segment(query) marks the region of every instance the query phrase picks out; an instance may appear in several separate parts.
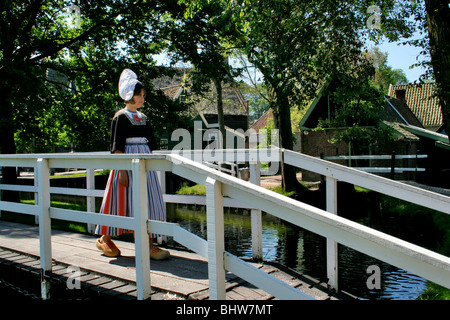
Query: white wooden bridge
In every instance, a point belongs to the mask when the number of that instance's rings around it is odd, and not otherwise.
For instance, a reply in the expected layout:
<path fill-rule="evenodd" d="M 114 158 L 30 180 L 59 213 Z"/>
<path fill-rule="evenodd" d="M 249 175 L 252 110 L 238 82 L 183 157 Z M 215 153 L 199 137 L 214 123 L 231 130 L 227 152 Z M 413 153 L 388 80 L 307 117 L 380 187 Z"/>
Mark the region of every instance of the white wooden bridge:
<path fill-rule="evenodd" d="M 180 155 L 169 153 L 112 155 L 106 152 L 92 153 L 7 155 L 0 155 L 0 167 L 34 167 L 35 178 L 33 186 L 0 185 L 0 190 L 35 192 L 36 200 L 34 205 L 10 202 L 5 199 L 0 200 L 0 210 L 37 216 L 38 222 L 38 232 L 42 297 L 46 300 L 49 288 L 45 279 L 52 273 L 53 239 L 50 223 L 51 218 L 86 223 L 91 226 L 98 224 L 135 230 L 134 255 L 136 294 L 138 300 L 148 299 L 151 294 L 152 277 L 148 238 L 149 232 L 167 235 L 205 259 L 207 269 L 208 299 L 221 300 L 227 298 L 227 273 L 231 273 L 278 299 L 312 299 L 313 297 L 251 264 L 225 251 L 223 210 L 224 206 L 232 206 L 250 208 L 252 213 L 253 257 L 262 258 L 261 211 L 265 212 L 327 238 L 327 253 L 328 287 L 339 291 L 337 272 L 338 259 L 337 242 L 441 285 L 450 289 L 450 258 L 367 227 L 339 216 L 337 210 L 337 181 L 343 181 L 443 212 L 450 215 L 450 197 L 326 161 L 287 150 L 275 148 L 268 150 L 234 150 L 232 155 L 227 154 L 227 161 L 232 157 L 239 161 L 250 163 L 251 179 L 247 182 L 210 168 L 197 161 L 194 153 Z M 207 206 L 207 240 L 202 239 L 173 223 L 149 221 L 146 216 L 147 205 L 146 190 L 146 170 L 167 171 L 206 186 L 206 197 L 196 199 Z M 318 173 L 326 177 L 327 208 L 322 210 L 278 194 L 259 186 L 259 161 L 273 161 L 274 153 L 286 164 Z M 94 198 L 103 196 L 103 190 L 94 190 L 93 169 L 116 169 L 131 170 L 137 179 L 133 179 L 133 188 L 140 191 L 133 194 L 135 213 L 134 218 L 111 216 L 95 213 Z M 87 189 L 59 188 L 50 187 L 49 168 L 86 168 L 87 173 Z M 87 197 L 87 212 L 55 208 L 51 206 L 50 193 L 78 195 Z M 191 201 L 188 196 L 164 195 L 167 202 Z M 209 161 L 202 155 L 202 161 Z M 217 159 L 217 150 L 213 160 Z"/>

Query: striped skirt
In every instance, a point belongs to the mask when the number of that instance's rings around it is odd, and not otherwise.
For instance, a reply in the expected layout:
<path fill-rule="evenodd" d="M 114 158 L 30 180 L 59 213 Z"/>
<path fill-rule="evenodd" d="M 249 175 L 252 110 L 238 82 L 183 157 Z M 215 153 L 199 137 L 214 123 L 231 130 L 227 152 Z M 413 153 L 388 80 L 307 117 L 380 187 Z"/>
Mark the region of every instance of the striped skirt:
<path fill-rule="evenodd" d="M 133 179 L 131 171 L 127 171 L 128 177 L 129 187 L 122 186 L 119 181 L 119 170 L 112 170 L 109 175 L 100 211 L 101 214 L 107 214 L 120 216 L 133 217 L 132 190 Z M 156 172 L 148 170 L 147 175 L 148 213 L 149 220 L 166 221 L 166 216 L 165 205 L 163 199 L 160 184 Z M 125 153 L 152 153 L 145 138 L 130 138 L 126 140 Z M 99 235 L 105 235 L 116 236 L 120 235 L 125 231 L 121 228 L 97 225 L 95 233 Z"/>

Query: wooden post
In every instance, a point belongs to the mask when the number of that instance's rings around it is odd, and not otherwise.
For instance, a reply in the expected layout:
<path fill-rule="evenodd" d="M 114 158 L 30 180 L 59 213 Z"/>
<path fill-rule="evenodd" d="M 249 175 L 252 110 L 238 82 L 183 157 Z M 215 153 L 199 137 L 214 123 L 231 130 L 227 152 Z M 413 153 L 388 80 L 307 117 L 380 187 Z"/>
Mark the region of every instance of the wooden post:
<path fill-rule="evenodd" d="M 48 276 L 51 272 L 52 268 L 51 243 L 51 230 L 50 207 L 50 185 L 48 160 L 40 158 L 37 161 L 37 168 L 38 190 L 37 202 L 39 214 L 39 228 L 40 250 L 41 285 L 41 296 L 44 301 L 50 298 L 50 283 L 48 280 Z"/>
<path fill-rule="evenodd" d="M 145 166 L 145 162 L 138 159 L 132 159 L 132 173 L 129 184 L 132 184 L 132 194 L 133 214 L 135 222 L 135 250 L 136 272 L 136 276 L 137 296 L 138 300 L 144 300 L 149 298 L 151 293 L 150 268 L 150 256 L 149 237 L 147 224 L 148 218 L 148 207 L 147 184 L 147 174 Z"/>
<path fill-rule="evenodd" d="M 258 260 L 262 260 L 263 255 L 262 232 L 262 217 L 261 210 L 257 209 L 251 209 L 251 223 L 252 245 L 252 257 Z M 250 182 L 259 186 L 260 184 L 260 162 L 253 162 L 255 163 L 250 162 Z"/>
<path fill-rule="evenodd" d="M 89 168 L 86 172 L 86 186 L 88 190 L 94 190 L 95 188 L 95 177 L 94 170 Z M 95 197 L 93 196 L 88 196 L 86 197 L 87 203 L 87 212 L 95 212 Z M 95 225 L 93 224 L 88 224 L 87 227 L 87 232 L 93 234 L 95 230 Z"/>
<path fill-rule="evenodd" d="M 338 245 L 336 241 L 327 238 L 327 266 L 328 286 L 338 291 Z M 331 213 L 337 214 L 337 180 L 328 176 L 326 179 L 326 210 Z"/>
<path fill-rule="evenodd" d="M 393 180 L 395 180 L 395 164 L 396 156 L 395 151 L 392 151 L 391 162 L 391 167 L 390 178 Z"/>
<path fill-rule="evenodd" d="M 208 266 L 209 284 L 210 300 L 226 300 L 225 278 L 224 257 L 225 246 L 224 243 L 224 225 L 222 188 L 221 183 L 211 178 L 206 178 L 206 196 L 207 218 Z"/>

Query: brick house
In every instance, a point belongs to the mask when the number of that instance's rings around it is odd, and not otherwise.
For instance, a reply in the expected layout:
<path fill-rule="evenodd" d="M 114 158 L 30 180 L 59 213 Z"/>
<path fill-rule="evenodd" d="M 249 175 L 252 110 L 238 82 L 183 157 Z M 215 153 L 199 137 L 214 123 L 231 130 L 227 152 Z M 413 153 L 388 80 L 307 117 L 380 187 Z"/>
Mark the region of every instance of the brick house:
<path fill-rule="evenodd" d="M 297 147 L 300 152 L 314 156 L 321 156 L 325 157 L 347 155 L 355 155 L 350 145 L 344 142 L 335 143 L 333 144 L 329 142 L 337 133 L 347 129 L 343 128 L 317 130 L 313 130 L 319 125 L 319 119 L 333 116 L 333 108 L 327 95 L 321 95 L 313 102 L 300 122 L 301 131 L 297 135 Z M 412 155 L 417 154 L 417 148 L 420 138 L 413 133 L 405 129 L 402 125 L 410 126 L 410 125 L 423 128 L 421 123 L 404 102 L 395 98 L 385 98 L 382 120 L 378 126 L 389 126 L 394 130 L 397 140 L 383 150 L 379 150 L 378 153 L 383 154 L 390 154 L 393 152 L 404 155 Z M 364 160 L 353 163 L 342 160 L 335 161 L 341 164 L 363 167 L 385 167 L 391 165 L 385 160 L 374 160 L 372 161 Z M 408 160 L 401 166 L 414 166 L 415 164 Z M 411 179 L 410 174 L 404 174 L 400 179 Z"/>
<path fill-rule="evenodd" d="M 230 85 L 224 85 L 222 98 L 223 104 L 225 127 L 227 132 L 227 136 L 231 136 L 235 139 L 245 140 L 244 136 L 235 130 L 242 130 L 243 133 L 248 129 L 249 117 L 248 101 L 243 96 L 241 92 L 236 86 Z M 212 82 L 205 97 L 200 98 L 193 104 L 189 104 L 185 112 L 193 122 L 201 123 L 203 133 L 209 129 L 218 128 L 218 117 L 216 101 L 216 94 Z M 190 70 L 180 68 L 174 77 L 162 77 L 154 80 L 153 85 L 167 96 L 173 100 L 184 102 L 189 98 L 189 92 L 183 81 L 184 76 Z M 168 139 L 168 149 L 172 148 L 174 143 L 170 143 L 170 133 L 162 139 Z M 209 141 L 205 141 L 203 147 L 209 143 Z M 215 138 L 213 133 L 211 139 Z"/>
<path fill-rule="evenodd" d="M 386 97 L 384 105 L 383 120 L 379 125 L 392 127 L 400 139 L 381 152 L 389 155 L 393 150 L 398 155 L 408 155 L 423 154 L 427 155 L 427 159 L 411 160 L 403 160 L 403 167 L 417 167 L 425 168 L 425 172 L 419 173 L 404 173 L 400 175 L 396 175 L 396 179 L 415 180 L 425 184 L 450 188 L 450 165 L 448 161 L 450 157 L 450 144 L 448 140 L 448 136 L 442 128 L 442 118 L 439 105 L 432 95 L 433 83 L 421 85 L 410 85 L 390 86 L 390 93 L 394 95 Z M 317 157 L 339 156 L 352 154 L 348 144 L 342 142 L 333 144 L 329 142 L 337 132 L 347 129 L 343 128 L 335 129 L 313 130 L 319 125 L 319 119 L 325 119 L 333 116 L 333 106 L 322 88 L 315 100 L 311 104 L 300 122 L 300 131 L 295 133 L 296 143 L 293 150 Z M 270 109 L 250 127 L 257 131 L 266 126 L 269 118 L 273 116 Z M 303 179 L 308 181 L 320 179 L 316 176 L 304 171 Z M 384 163 L 372 161 L 371 166 L 390 166 L 384 159 Z M 349 165 L 345 160 L 332 160 L 340 164 Z M 362 167 L 368 164 L 362 163 Z M 408 103 L 414 107 L 412 109 Z"/>
<path fill-rule="evenodd" d="M 342 128 L 315 130 L 319 124 L 319 120 L 333 117 L 335 105 L 333 107 L 324 86 L 307 110 L 300 122 L 300 131 L 295 133 L 296 142 L 294 146 L 294 151 L 317 157 L 324 157 L 350 155 L 354 155 L 349 145 L 345 142 L 333 143 L 329 142 L 337 133 L 348 129 Z M 397 98 L 387 97 L 384 104 L 383 120 L 379 125 L 393 128 L 398 138 L 398 141 L 389 146 L 389 150 L 383 150 L 383 154 L 390 154 L 394 151 L 398 154 L 416 154 L 419 137 L 410 131 L 406 130 L 402 125 L 424 128 L 421 123 L 408 107 L 405 102 Z M 257 131 L 262 128 L 267 124 L 268 118 L 273 117 L 271 109 L 259 119 L 250 127 Z M 317 180 L 319 177 L 304 171 L 303 180 Z M 386 166 L 386 164 L 378 163 L 375 161 L 371 161 L 370 166 Z M 346 165 L 352 165 L 348 162 L 343 160 L 336 160 L 335 162 Z M 368 164 L 360 161 L 358 166 L 369 166 Z M 410 166 L 415 164 L 410 162 L 406 165 Z"/>
<path fill-rule="evenodd" d="M 422 128 L 409 125 L 409 126 L 401 125 L 404 129 L 419 137 L 420 141 L 416 145 L 422 154 L 427 154 L 427 159 L 423 161 L 423 165 L 426 169 L 426 174 L 419 175 L 419 181 L 425 184 L 448 188 L 450 187 L 450 164 L 448 160 L 450 157 L 450 145 L 448 135 L 443 128 L 443 121 L 442 114 L 438 98 L 434 93 L 435 87 L 435 82 L 430 83 L 403 85 L 390 85 L 389 91 L 389 95 L 394 97 L 406 103 L 422 124 Z"/>

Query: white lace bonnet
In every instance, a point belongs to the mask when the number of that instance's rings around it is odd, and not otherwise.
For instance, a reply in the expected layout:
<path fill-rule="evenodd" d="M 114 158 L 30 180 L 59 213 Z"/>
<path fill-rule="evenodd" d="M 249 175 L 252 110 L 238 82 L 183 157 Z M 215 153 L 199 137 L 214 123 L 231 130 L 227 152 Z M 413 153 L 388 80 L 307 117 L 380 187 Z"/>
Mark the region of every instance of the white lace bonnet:
<path fill-rule="evenodd" d="M 119 87 L 119 94 L 120 96 L 124 101 L 128 101 L 132 99 L 135 87 L 137 83 L 141 83 L 137 79 L 137 75 L 132 70 L 128 69 L 124 69 L 121 74 L 118 87 Z"/>

